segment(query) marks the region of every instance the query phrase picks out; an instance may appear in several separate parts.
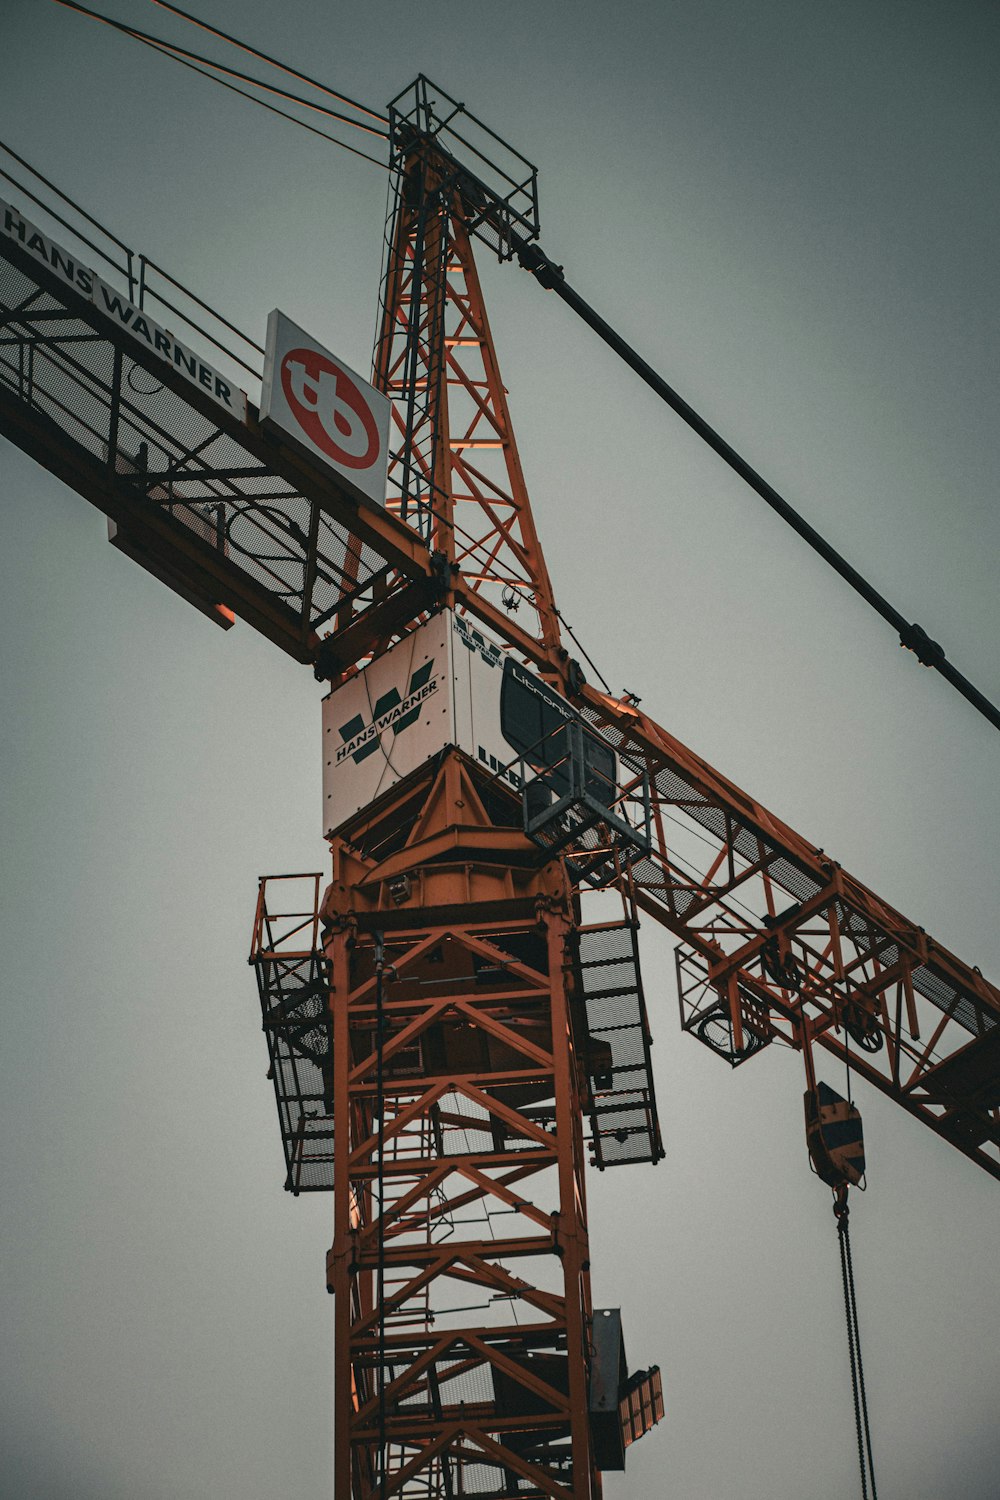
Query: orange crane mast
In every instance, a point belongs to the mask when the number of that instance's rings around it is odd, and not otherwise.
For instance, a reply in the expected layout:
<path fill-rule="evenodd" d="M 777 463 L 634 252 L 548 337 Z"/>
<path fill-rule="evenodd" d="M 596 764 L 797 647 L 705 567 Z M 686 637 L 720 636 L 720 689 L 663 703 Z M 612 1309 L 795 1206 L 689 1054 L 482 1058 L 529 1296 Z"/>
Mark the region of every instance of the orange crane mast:
<path fill-rule="evenodd" d="M 509 770 L 470 755 L 443 738 L 412 774 L 399 776 L 392 757 L 399 721 L 371 750 L 391 788 L 334 826 L 333 881 L 316 913 L 330 987 L 332 1156 L 335 1230 L 327 1271 L 336 1311 L 335 1493 L 356 1495 L 493 1493 L 588 1497 L 601 1494 L 600 1469 L 623 1467 L 625 1446 L 663 1413 L 658 1371 L 628 1378 L 618 1316 L 591 1306 L 582 1118 L 589 1110 L 597 1152 L 605 1136 L 628 1159 L 656 1159 L 661 1150 L 648 1071 L 648 1034 L 636 963 L 633 917 L 585 927 L 562 847 L 538 849 L 527 834 Z M 465 207 L 450 164 L 428 144 L 408 144 L 414 119 L 392 113 L 400 156 L 375 367 L 376 383 L 392 397 L 398 443 L 389 468 L 388 509 L 425 539 L 442 585 L 438 605 L 446 639 L 430 620 L 398 647 L 410 686 L 460 639 L 458 674 L 473 660 L 509 685 L 499 646 L 466 621 L 464 596 L 500 611 L 522 608 L 532 664 L 561 688 L 568 671 L 547 571 L 537 538 L 470 242 Z M 266 1017 L 289 1013 L 282 947 L 269 945 L 271 882 L 263 882 L 255 948 Z M 598 1104 L 596 1060 L 601 1041 L 587 1018 L 611 1000 L 630 1039 L 640 1033 L 640 1061 L 615 1076 L 613 1048 L 603 1043 Z M 322 649 L 326 669 L 341 655 L 335 630 Z M 334 683 L 351 684 L 359 664 L 351 662 Z M 600 981 L 609 961 L 616 967 L 613 991 Z M 426 107 L 422 83 L 411 101 L 417 114 Z M 377 664 L 391 643 L 372 645 Z"/>

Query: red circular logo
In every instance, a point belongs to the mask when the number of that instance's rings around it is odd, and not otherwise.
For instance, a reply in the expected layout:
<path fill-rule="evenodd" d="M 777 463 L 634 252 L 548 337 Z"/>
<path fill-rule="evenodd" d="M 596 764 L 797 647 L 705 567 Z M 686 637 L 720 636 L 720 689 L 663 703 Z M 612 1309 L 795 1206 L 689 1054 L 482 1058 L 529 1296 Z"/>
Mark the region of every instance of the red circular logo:
<path fill-rule="evenodd" d="M 343 369 L 315 350 L 302 347 L 289 350 L 282 359 L 280 373 L 282 391 L 294 417 L 311 442 L 338 465 L 353 469 L 368 469 L 378 456 L 380 448 L 379 433 L 374 417 L 361 391 Z"/>

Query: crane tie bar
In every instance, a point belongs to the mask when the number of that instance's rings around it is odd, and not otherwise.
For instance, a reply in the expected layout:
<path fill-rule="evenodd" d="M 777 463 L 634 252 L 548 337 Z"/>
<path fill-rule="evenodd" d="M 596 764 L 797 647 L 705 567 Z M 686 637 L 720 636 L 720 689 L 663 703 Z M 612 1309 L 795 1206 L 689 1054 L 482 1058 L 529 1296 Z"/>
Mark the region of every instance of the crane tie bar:
<path fill-rule="evenodd" d="M 922 665 L 935 669 L 996 728 L 1000 730 L 1000 710 L 948 661 L 944 648 L 917 623 L 908 621 L 824 538 L 636 352 L 567 282 L 563 268 L 551 260 L 539 246 L 512 232 L 511 245 L 521 266 L 530 272 L 544 289 L 555 291 L 647 385 L 777 513 L 897 632 L 901 646 L 913 652 Z"/>

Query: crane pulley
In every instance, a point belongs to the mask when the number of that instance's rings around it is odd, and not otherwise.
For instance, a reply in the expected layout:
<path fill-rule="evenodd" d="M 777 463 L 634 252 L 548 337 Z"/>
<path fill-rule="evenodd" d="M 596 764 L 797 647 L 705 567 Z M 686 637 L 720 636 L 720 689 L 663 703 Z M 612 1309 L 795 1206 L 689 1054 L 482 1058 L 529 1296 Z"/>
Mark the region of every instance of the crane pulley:
<path fill-rule="evenodd" d="M 846 1188 L 861 1184 L 865 1171 L 864 1140 L 860 1113 L 854 1105 L 841 1096 L 822 1080 L 807 1090 L 804 1097 L 807 1146 L 812 1167 L 820 1179 L 846 1200 Z"/>

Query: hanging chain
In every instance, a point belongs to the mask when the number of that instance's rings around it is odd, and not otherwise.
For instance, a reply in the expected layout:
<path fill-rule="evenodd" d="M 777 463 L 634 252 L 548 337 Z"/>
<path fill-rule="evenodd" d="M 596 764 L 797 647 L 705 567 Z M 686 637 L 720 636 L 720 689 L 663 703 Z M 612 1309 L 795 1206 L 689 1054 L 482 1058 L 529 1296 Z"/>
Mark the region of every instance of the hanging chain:
<path fill-rule="evenodd" d="M 384 1197 L 385 1185 L 384 1162 L 385 1127 L 384 1066 L 384 940 L 382 932 L 374 933 L 376 991 L 376 1093 L 378 1166 L 377 1170 L 378 1222 L 376 1298 L 379 1311 L 378 1328 L 378 1458 L 377 1493 L 380 1497 L 386 1494 L 387 1460 L 385 1375 L 386 1341 L 385 1278 L 385 1234 Z"/>
<path fill-rule="evenodd" d="M 877 1495 L 864 1375 L 861 1352 L 854 1277 L 848 1225 L 849 1217 L 846 1185 L 836 1190 L 833 1211 L 837 1220 L 843 1288 L 849 1345 L 853 1397 L 860 1469 L 862 1500 L 869 1500 L 869 1480 L 870 1484 L 870 1500 L 877 1500 Z"/>

